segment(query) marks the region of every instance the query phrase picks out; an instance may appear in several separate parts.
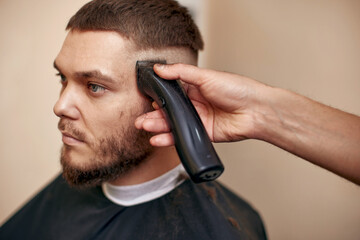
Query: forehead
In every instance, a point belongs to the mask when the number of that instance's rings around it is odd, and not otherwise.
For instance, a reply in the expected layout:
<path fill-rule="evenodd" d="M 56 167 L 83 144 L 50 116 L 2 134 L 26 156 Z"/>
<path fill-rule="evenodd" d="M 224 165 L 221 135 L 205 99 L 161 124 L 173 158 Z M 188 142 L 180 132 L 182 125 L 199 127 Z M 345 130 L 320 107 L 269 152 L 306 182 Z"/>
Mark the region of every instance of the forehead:
<path fill-rule="evenodd" d="M 109 31 L 78 31 L 74 30 L 69 32 L 58 55 L 55 60 L 56 64 L 60 69 L 62 71 L 72 73 L 82 71 L 87 71 L 98 70 L 106 74 L 114 76 L 125 73 L 128 71 L 132 71 L 135 65 L 134 61 L 132 59 L 132 45 L 130 41 L 124 38 L 115 32 Z"/>

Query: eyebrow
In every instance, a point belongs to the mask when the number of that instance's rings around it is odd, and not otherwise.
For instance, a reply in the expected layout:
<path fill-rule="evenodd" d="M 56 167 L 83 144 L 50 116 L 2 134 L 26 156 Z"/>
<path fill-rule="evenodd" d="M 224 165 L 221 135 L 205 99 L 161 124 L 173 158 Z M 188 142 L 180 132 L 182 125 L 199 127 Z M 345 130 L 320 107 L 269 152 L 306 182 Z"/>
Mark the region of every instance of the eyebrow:
<path fill-rule="evenodd" d="M 96 79 L 105 81 L 111 83 L 117 83 L 113 78 L 102 73 L 98 70 L 91 70 L 89 71 L 83 71 L 75 72 L 75 77 L 80 78 L 94 78 Z M 59 67 L 56 63 L 56 61 L 54 61 L 53 65 L 55 69 L 59 71 L 60 73 L 62 72 Z"/>

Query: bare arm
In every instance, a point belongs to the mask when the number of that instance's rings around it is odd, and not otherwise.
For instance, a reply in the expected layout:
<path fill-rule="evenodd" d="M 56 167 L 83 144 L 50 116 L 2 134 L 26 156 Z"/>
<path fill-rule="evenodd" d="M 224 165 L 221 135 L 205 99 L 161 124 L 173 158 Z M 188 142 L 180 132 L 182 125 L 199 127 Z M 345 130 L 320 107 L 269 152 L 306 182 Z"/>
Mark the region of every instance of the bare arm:
<path fill-rule="evenodd" d="M 257 123 L 258 130 L 258 138 L 273 144 L 315 164 L 327 169 L 360 185 L 360 118 L 356 116 L 324 105 L 307 98 L 286 90 L 274 88 L 268 91 L 267 95 L 268 101 L 263 106 L 262 111 L 259 115 Z"/>
<path fill-rule="evenodd" d="M 275 145 L 315 164 L 327 169 L 360 185 L 360 117 L 332 108 L 287 90 L 267 86 L 252 79 L 233 74 L 198 68 L 193 66 L 181 64 L 174 65 L 155 66 L 155 71 L 162 77 L 168 79 L 180 79 L 184 82 L 189 96 L 197 110 L 205 126 L 212 141 L 216 142 L 235 141 L 246 139 L 259 139 Z M 137 128 L 157 133 L 151 140 L 151 144 L 155 146 L 167 146 L 173 144 L 173 140 L 161 111 L 158 110 L 138 117 L 135 124 Z"/>

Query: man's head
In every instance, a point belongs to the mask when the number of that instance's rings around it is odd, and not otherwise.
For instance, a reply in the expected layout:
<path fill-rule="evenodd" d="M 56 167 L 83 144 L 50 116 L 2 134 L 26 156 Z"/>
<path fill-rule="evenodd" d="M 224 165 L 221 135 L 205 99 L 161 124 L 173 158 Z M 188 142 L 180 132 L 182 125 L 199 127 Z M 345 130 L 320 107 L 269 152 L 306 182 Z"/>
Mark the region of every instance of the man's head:
<path fill-rule="evenodd" d="M 58 56 L 53 64 L 60 74 L 62 87 L 59 99 L 54 107 L 55 114 L 60 117 L 59 128 L 62 132 L 64 145 L 62 151 L 61 162 L 63 166 L 63 173 L 68 182 L 75 185 L 93 185 L 112 180 L 136 166 L 153 153 L 154 149 L 150 146 L 149 141 L 150 134 L 135 129 L 134 121 L 137 116 L 151 109 L 151 105 L 138 91 L 136 85 L 135 66 L 136 60 L 163 59 L 169 62 L 180 62 L 196 64 L 197 58 L 197 51 L 202 48 L 202 41 L 199 32 L 184 8 L 179 7 L 176 2 L 164 0 L 104 0 L 98 1 L 94 0 L 87 4 L 72 17 L 67 27 L 69 33 Z"/>
<path fill-rule="evenodd" d="M 187 9 L 181 6 L 175 0 L 94 0 L 83 6 L 70 20 L 66 28 L 68 30 L 82 30 L 111 31 L 118 32 L 120 35 L 133 42 L 138 50 L 155 49 L 163 49 L 167 47 L 183 47 L 191 50 L 196 57 L 199 50 L 203 49 L 203 42 L 199 30 L 188 13 Z"/>

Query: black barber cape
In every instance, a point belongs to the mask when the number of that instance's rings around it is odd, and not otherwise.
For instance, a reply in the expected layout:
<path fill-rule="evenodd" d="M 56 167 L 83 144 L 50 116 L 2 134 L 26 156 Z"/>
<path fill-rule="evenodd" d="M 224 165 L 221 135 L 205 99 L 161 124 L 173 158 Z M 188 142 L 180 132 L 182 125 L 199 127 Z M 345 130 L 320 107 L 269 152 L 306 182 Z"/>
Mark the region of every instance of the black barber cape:
<path fill-rule="evenodd" d="M 168 240 L 177 239 L 182 240 L 203 239 L 220 240 L 243 239 L 266 239 L 264 227 L 258 214 L 245 202 L 217 182 L 195 184 L 188 180 L 169 193 L 155 200 L 130 207 L 125 207 L 114 204 L 104 196 L 101 187 L 97 187 L 82 189 L 70 188 L 60 175 L 3 225 L 0 229 L 0 240 L 6 240 L 19 239 L 24 240 L 29 239 L 33 240 L 62 239 L 66 240 L 95 239 L 104 240 L 109 239 L 144 240 L 161 239 Z"/>

